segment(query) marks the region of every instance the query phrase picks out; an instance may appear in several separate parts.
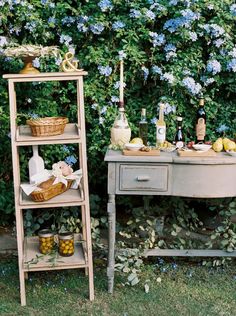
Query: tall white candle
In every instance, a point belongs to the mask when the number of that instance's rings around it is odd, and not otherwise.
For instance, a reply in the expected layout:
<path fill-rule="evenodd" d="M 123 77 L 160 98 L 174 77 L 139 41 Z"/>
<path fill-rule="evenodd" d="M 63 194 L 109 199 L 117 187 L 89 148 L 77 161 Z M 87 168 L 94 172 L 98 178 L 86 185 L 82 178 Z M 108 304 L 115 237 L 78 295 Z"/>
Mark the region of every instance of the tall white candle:
<path fill-rule="evenodd" d="M 124 64 L 122 59 L 120 62 L 120 102 L 122 102 L 123 104 L 124 100 Z"/>

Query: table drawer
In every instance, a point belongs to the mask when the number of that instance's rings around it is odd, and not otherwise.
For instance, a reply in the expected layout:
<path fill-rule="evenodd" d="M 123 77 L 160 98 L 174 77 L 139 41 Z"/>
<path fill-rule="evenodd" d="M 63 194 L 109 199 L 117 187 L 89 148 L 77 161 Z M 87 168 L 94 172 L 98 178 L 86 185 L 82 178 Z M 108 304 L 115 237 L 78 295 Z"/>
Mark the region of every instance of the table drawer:
<path fill-rule="evenodd" d="M 154 165 L 150 166 L 130 165 L 120 165 L 120 182 L 119 187 L 121 191 L 128 190 L 147 191 L 145 190 L 160 191 L 167 191 L 168 187 L 168 165 Z"/>

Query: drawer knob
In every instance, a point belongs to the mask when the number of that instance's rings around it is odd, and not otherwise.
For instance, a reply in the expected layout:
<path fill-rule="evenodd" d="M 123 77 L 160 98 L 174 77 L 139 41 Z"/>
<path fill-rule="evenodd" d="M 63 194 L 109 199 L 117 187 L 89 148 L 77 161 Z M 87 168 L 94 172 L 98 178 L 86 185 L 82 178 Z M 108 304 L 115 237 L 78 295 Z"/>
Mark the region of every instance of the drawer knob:
<path fill-rule="evenodd" d="M 149 178 L 151 177 L 147 176 L 143 175 L 145 176 L 137 176 L 137 181 L 148 181 L 151 179 Z"/>

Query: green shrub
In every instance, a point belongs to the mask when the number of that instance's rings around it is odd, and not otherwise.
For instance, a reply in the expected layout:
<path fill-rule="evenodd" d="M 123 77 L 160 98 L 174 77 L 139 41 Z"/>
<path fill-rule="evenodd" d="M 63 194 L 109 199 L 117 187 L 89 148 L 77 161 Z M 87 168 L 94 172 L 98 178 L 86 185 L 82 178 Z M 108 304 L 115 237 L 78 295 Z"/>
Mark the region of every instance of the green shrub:
<path fill-rule="evenodd" d="M 235 81 L 236 63 L 235 28 L 236 10 L 234 2 L 229 0 L 185 0 L 162 0 L 158 1 L 146 0 L 127 1 L 123 0 L 86 0 L 82 1 L 18 0 L 11 1 L 1 0 L 0 5 L 0 48 L 2 52 L 6 35 L 10 44 L 14 42 L 48 45 L 58 45 L 63 52 L 73 47 L 80 62 L 80 67 L 88 71 L 88 75 L 85 79 L 85 101 L 89 171 L 90 175 L 90 193 L 101 195 L 106 192 L 106 167 L 103 159 L 110 137 L 110 129 L 116 114 L 116 102 L 119 92 L 117 85 L 119 78 L 119 52 L 125 52 L 125 99 L 127 115 L 132 129 L 132 136 L 137 136 L 138 131 L 137 127 L 141 108 L 146 106 L 149 125 L 149 142 L 155 143 L 155 120 L 157 116 L 158 103 L 162 100 L 166 103 L 167 139 L 172 140 L 174 136 L 176 115 L 182 115 L 184 119 L 184 131 L 187 139 L 194 138 L 195 115 L 198 95 L 202 90 L 206 99 L 206 110 L 208 115 L 207 130 L 207 139 L 214 140 L 224 131 L 229 137 L 233 137 L 236 130 L 235 108 L 235 98 L 236 86 Z M 43 115 L 66 114 L 72 121 L 76 114 L 75 87 L 73 83 L 44 83 L 17 87 L 19 113 L 19 121 L 23 123 L 26 117 L 34 114 Z M 0 208 L 2 214 L 13 212 L 13 206 L 11 154 L 9 132 L 9 112 L 6 81 L 0 78 L 0 140 L 1 144 L 0 155 L 0 183 L 1 191 Z M 0 54 L 1 74 L 17 72 L 22 68 L 22 60 L 7 58 Z M 52 58 L 38 59 L 41 72 L 57 71 L 60 60 Z M 49 147 L 41 149 L 50 166 L 54 149 Z M 22 163 L 26 166 L 31 153 L 29 149 L 22 152 Z M 74 150 L 72 146 L 67 152 L 61 153 L 63 159 L 68 155 L 74 155 Z M 26 170 L 21 176 L 26 178 Z"/>

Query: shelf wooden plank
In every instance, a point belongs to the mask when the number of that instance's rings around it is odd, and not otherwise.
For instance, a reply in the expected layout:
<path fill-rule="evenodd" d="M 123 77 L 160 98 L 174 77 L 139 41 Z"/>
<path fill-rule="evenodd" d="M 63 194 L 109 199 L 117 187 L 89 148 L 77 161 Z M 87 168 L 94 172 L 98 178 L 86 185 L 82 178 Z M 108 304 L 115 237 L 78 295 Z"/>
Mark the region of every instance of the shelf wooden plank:
<path fill-rule="evenodd" d="M 81 143 L 80 133 L 80 129 L 78 128 L 77 124 L 73 123 L 69 123 L 68 125 L 67 123 L 63 134 L 58 135 L 54 136 L 48 136 L 38 137 L 32 136 L 30 127 L 27 125 L 22 125 L 17 127 L 16 136 L 16 145 L 19 146 L 37 145 L 56 144 L 80 143 Z"/>
<path fill-rule="evenodd" d="M 79 206 L 84 204 L 83 191 L 81 192 L 78 188 L 78 190 L 74 189 L 70 189 L 65 192 L 59 195 L 58 195 L 51 199 L 47 201 L 43 202 L 34 202 L 30 196 L 28 196 L 21 190 L 19 207 L 22 209 L 46 208 L 57 207 L 75 206 Z"/>
<path fill-rule="evenodd" d="M 48 81 L 61 81 L 78 80 L 79 77 L 89 74 L 85 71 L 80 70 L 82 71 L 72 72 L 53 72 L 49 73 L 29 74 L 4 74 L 3 77 L 4 79 L 8 79 L 14 82 L 28 82 L 41 81 L 39 82 Z"/>
<path fill-rule="evenodd" d="M 69 257 L 63 257 L 58 254 L 52 255 L 42 255 L 39 251 L 39 242 L 38 237 L 26 237 L 24 240 L 24 254 L 23 271 L 33 271 L 54 270 L 69 269 L 80 268 L 84 268 L 88 266 L 84 256 L 84 252 L 82 244 L 83 242 L 79 241 L 80 239 L 80 235 L 75 233 L 75 252 L 73 256 Z M 37 255 L 39 257 L 37 260 Z"/>
<path fill-rule="evenodd" d="M 183 257 L 236 257 L 236 251 L 231 252 L 227 252 L 222 250 L 204 249 L 182 249 L 184 250 L 176 249 L 149 249 L 151 250 L 146 250 L 144 254 L 146 256 L 165 256 L 170 257 L 174 256 Z"/>

